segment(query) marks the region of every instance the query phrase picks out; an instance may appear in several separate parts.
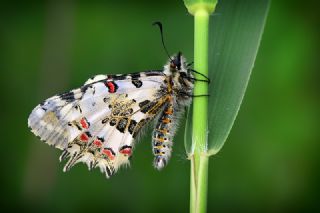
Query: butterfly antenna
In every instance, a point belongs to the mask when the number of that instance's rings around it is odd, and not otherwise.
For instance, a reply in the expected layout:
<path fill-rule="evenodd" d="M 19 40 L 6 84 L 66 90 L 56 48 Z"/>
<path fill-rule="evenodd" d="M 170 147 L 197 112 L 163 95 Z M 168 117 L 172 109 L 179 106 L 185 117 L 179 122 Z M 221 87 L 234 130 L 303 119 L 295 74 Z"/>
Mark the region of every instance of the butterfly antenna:
<path fill-rule="evenodd" d="M 190 69 L 188 70 L 194 73 L 196 73 L 204 77 L 205 78 L 206 78 L 205 82 L 206 80 L 209 84 L 210 83 L 210 79 L 206 76 L 203 74 L 192 69 Z"/>
<path fill-rule="evenodd" d="M 167 55 L 171 61 L 173 61 L 172 58 L 171 58 L 169 53 L 165 45 L 164 40 L 162 27 L 162 23 L 158 21 L 157 21 L 152 24 L 153 26 L 156 25 L 159 27 L 161 35 L 162 44 L 164 48 Z"/>

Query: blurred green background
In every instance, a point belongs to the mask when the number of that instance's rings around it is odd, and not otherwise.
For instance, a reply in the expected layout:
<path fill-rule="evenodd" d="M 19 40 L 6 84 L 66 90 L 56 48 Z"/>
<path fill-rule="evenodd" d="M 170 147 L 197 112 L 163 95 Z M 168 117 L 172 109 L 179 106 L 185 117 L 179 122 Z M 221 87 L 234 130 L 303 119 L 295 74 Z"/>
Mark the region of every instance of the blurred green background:
<path fill-rule="evenodd" d="M 150 130 L 137 146 L 129 169 L 123 169 L 108 181 L 97 169 L 88 173 L 86 165 L 77 165 L 68 173 L 62 173 L 63 164 L 58 161 L 59 151 L 39 141 L 27 128 L 27 118 L 32 109 L 43 100 L 53 95 L 79 86 L 94 74 L 107 73 L 122 73 L 161 68 L 167 59 L 161 45 L 159 31 L 150 24 L 157 19 L 164 23 L 166 45 L 172 53 L 181 50 L 191 62 L 193 54 L 193 17 L 187 13 L 182 1 L 144 1 L 73 2 L 69 1 L 6 2 L 1 4 L 0 36 L 1 104 L 1 136 L 1 210 L 17 210 L 39 212 L 185 212 L 189 212 L 189 163 L 186 159 L 183 143 L 183 124 L 179 130 L 175 143 L 173 157 L 165 170 L 158 172 L 152 166 L 151 138 Z M 261 45 L 245 98 L 234 127 L 224 148 L 210 160 L 208 206 L 208 212 L 314 212 L 319 211 L 320 171 L 319 143 L 320 139 L 319 126 L 320 111 L 319 86 L 319 56 L 320 20 L 319 5 L 318 1 L 278 0 L 272 2 Z"/>

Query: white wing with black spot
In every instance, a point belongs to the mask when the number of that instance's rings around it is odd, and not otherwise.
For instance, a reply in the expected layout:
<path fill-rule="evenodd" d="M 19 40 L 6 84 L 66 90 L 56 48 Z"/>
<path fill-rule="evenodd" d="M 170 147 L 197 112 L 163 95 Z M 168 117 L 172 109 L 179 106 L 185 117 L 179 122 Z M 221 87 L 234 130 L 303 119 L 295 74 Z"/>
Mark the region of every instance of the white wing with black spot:
<path fill-rule="evenodd" d="M 30 115 L 28 120 L 28 124 L 34 134 L 47 143 L 63 150 L 60 160 L 70 158 L 64 168 L 64 172 L 68 170 L 74 165 L 79 162 L 83 162 L 87 164 L 89 168 L 99 167 L 105 173 L 107 177 L 111 176 L 120 166 L 129 163 L 128 159 L 131 155 L 134 143 L 134 139 L 141 129 L 158 114 L 163 109 L 166 86 L 164 82 L 166 77 L 162 72 L 150 72 L 127 75 L 99 75 L 87 81 L 82 87 L 60 95 L 53 96 L 37 106 Z"/>

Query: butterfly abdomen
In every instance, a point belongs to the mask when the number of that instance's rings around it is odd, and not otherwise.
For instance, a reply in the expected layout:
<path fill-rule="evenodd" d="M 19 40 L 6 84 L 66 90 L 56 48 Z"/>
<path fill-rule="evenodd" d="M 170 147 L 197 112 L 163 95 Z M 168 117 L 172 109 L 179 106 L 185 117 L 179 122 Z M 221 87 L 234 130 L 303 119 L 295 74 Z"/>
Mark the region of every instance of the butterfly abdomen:
<path fill-rule="evenodd" d="M 154 162 L 154 166 L 159 170 L 163 168 L 167 163 L 171 156 L 172 146 L 173 145 L 172 141 L 175 131 L 175 126 L 174 109 L 172 101 L 170 101 L 164 108 L 162 113 L 160 115 L 157 123 L 153 132 L 153 152 L 155 157 Z"/>

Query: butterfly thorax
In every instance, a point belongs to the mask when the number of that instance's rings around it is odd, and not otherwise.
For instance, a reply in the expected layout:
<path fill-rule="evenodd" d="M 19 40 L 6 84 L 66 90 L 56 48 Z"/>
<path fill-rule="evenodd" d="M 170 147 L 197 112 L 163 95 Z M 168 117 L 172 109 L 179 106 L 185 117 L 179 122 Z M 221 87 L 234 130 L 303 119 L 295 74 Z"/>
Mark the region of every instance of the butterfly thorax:
<path fill-rule="evenodd" d="M 173 59 L 168 62 L 164 67 L 164 71 L 163 71 L 166 76 L 168 76 L 168 92 L 170 92 L 177 98 L 177 102 L 181 105 L 187 105 L 190 103 L 193 91 L 194 83 L 194 79 L 192 74 L 188 69 L 187 65 L 186 60 L 181 54 L 182 53 L 178 53 L 177 55 L 173 57 Z"/>

